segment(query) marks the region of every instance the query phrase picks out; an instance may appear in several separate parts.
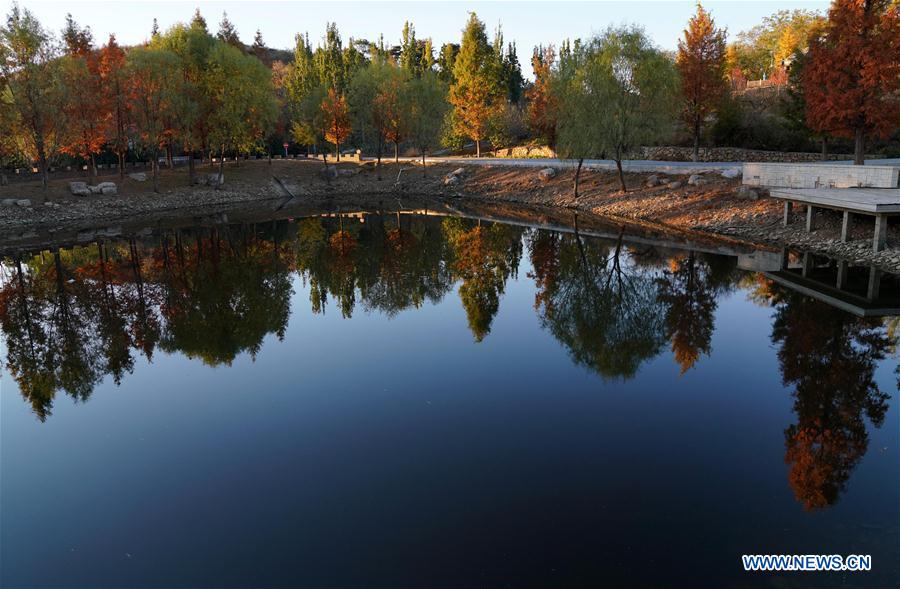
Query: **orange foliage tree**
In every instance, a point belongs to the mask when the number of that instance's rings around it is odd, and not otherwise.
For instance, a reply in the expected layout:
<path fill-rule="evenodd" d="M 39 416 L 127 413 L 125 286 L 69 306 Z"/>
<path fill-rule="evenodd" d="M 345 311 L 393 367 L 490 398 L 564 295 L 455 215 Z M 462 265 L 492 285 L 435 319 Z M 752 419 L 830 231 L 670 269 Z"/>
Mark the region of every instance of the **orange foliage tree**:
<path fill-rule="evenodd" d="M 400 98 L 401 86 L 406 80 L 399 72 L 389 78 L 374 99 L 375 105 L 373 112 L 374 124 L 379 131 L 386 139 L 394 144 L 395 163 L 399 163 L 399 143 L 403 140 L 406 133 L 406 120 L 401 105 Z"/>
<path fill-rule="evenodd" d="M 532 65 L 535 76 L 535 83 L 525 92 L 528 103 L 528 124 L 534 134 L 545 140 L 551 147 L 555 145 L 556 131 L 557 106 L 555 97 L 552 91 L 552 66 L 555 60 L 555 51 L 552 45 L 545 48 L 536 46 L 532 58 Z"/>
<path fill-rule="evenodd" d="M 340 146 L 351 133 L 351 127 L 347 103 L 343 95 L 339 95 L 334 88 L 329 88 L 327 95 L 323 100 L 321 104 L 321 109 L 324 121 L 325 137 L 326 141 L 334 144 L 337 161 L 340 161 Z"/>
<path fill-rule="evenodd" d="M 829 12 L 823 35 L 810 40 L 809 59 L 803 73 L 807 124 L 815 132 L 855 139 L 854 164 L 863 165 L 867 137 L 887 137 L 900 126 L 900 5 L 890 0 L 835 0 Z"/>
<path fill-rule="evenodd" d="M 684 102 L 682 113 L 682 118 L 693 134 L 693 161 L 698 161 L 700 137 L 703 123 L 716 110 L 727 90 L 726 69 L 726 35 L 724 30 L 716 28 L 713 20 L 698 2 L 696 14 L 689 20 L 683 39 L 679 40 L 676 64 L 681 76 L 682 91 Z"/>
<path fill-rule="evenodd" d="M 111 147 L 117 156 L 120 177 L 124 177 L 125 165 L 125 154 L 128 148 L 129 107 L 131 99 L 128 93 L 128 87 L 125 70 L 125 52 L 117 43 L 114 35 L 110 35 L 108 42 L 99 52 L 99 74 L 102 85 L 103 95 L 107 113 L 105 134 Z"/>

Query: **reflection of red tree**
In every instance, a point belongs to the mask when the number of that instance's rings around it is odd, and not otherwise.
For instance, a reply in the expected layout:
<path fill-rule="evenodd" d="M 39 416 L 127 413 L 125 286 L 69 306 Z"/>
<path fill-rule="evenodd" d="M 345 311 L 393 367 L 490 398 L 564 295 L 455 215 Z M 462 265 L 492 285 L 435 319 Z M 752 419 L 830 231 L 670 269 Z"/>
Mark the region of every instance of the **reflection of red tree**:
<path fill-rule="evenodd" d="M 709 354 L 714 325 L 714 313 L 717 306 L 714 290 L 710 286 L 706 276 L 708 268 L 691 253 L 686 257 L 672 259 L 667 270 L 660 281 L 660 300 L 667 305 L 666 322 L 672 350 L 683 374 L 693 366 L 702 354 Z"/>
<path fill-rule="evenodd" d="M 786 446 L 785 462 L 790 466 L 789 481 L 797 499 L 809 510 L 820 509 L 836 503 L 854 468 L 866 451 L 869 440 L 864 417 L 880 427 L 886 413 L 888 396 L 880 390 L 874 380 L 876 362 L 882 359 L 890 342 L 881 323 L 876 320 L 855 318 L 819 302 L 797 296 L 787 296 L 779 306 L 773 327 L 773 341 L 782 344 L 778 354 L 784 384 L 793 384 L 797 422 L 785 430 Z"/>
<path fill-rule="evenodd" d="M 558 233 L 547 231 L 537 231 L 533 235 L 529 244 L 531 260 L 533 270 L 528 276 L 534 280 L 536 289 L 534 306 L 535 310 L 539 310 L 543 307 L 546 315 L 552 315 L 552 294 L 555 290 L 559 274 L 559 253 L 560 245 Z"/>

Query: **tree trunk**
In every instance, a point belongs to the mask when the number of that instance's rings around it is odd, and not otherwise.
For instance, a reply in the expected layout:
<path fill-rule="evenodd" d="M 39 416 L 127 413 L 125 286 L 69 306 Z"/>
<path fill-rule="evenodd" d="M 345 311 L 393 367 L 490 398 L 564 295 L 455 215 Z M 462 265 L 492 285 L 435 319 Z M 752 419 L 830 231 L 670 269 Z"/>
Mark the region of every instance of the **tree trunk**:
<path fill-rule="evenodd" d="M 394 144 L 395 150 L 395 163 L 399 164 L 399 142 L 395 140 Z"/>
<path fill-rule="evenodd" d="M 98 176 L 98 172 L 95 159 L 95 154 L 91 153 L 90 156 L 90 163 L 92 176 L 95 180 Z"/>
<path fill-rule="evenodd" d="M 421 153 L 422 161 L 423 173 L 423 177 L 427 177 L 426 170 L 426 155 L 425 150 L 422 150 L 422 155 Z"/>
<path fill-rule="evenodd" d="M 194 155 L 192 151 L 188 153 L 189 161 L 189 186 L 193 186 L 195 179 L 195 170 Z"/>
<path fill-rule="evenodd" d="M 328 172 L 327 155 L 327 154 L 326 150 L 322 150 L 322 154 L 324 169 L 324 175 L 327 183 L 330 184 L 330 176 Z"/>
<path fill-rule="evenodd" d="M 865 136 L 863 128 L 857 128 L 855 131 L 855 142 L 854 165 L 864 165 L 865 153 Z"/>
<path fill-rule="evenodd" d="M 821 139 L 821 161 L 827 161 L 828 157 L 828 142 L 827 137 L 823 136 Z"/>
<path fill-rule="evenodd" d="M 152 167 L 153 185 L 153 189 L 155 193 L 159 193 L 158 172 L 159 165 L 158 160 L 158 155 L 159 151 L 157 147 L 153 152 Z"/>
<path fill-rule="evenodd" d="M 120 179 L 120 180 L 124 180 L 125 174 L 125 158 L 124 154 L 121 150 L 117 152 L 117 157 Z"/>
<path fill-rule="evenodd" d="M 623 192 L 627 192 L 627 188 L 625 182 L 622 165 L 621 159 L 616 159 L 615 161 L 621 186 Z"/>
<path fill-rule="evenodd" d="M 699 160 L 700 129 L 700 122 L 699 117 L 694 120 L 694 139 L 692 157 L 692 162 L 698 162 Z"/>
<path fill-rule="evenodd" d="M 380 181 L 382 180 L 382 175 L 381 164 L 383 145 L 383 140 L 379 138 L 377 145 L 377 155 L 376 168 L 377 180 Z"/>
<path fill-rule="evenodd" d="M 576 171 L 574 181 L 574 198 L 578 200 L 579 194 L 578 192 L 580 175 L 584 159 L 580 157 L 577 164 Z"/>
<path fill-rule="evenodd" d="M 475 144 L 476 142 L 476 157 L 480 158 L 481 157 L 480 140 L 481 139 L 476 139 Z"/>
<path fill-rule="evenodd" d="M 167 166 L 170 170 L 174 168 L 173 154 L 173 150 L 171 145 L 166 145 L 166 158 Z"/>
<path fill-rule="evenodd" d="M 38 157 L 40 171 L 42 180 L 42 187 L 45 192 L 48 187 L 48 170 L 46 156 L 42 147 L 39 150 L 39 159 Z"/>
<path fill-rule="evenodd" d="M 221 154 L 219 166 L 219 175 L 216 182 L 215 190 L 218 190 L 220 186 L 224 183 L 224 163 L 225 143 L 221 144 L 220 152 Z"/>
<path fill-rule="evenodd" d="M 336 157 L 336 163 L 340 163 L 340 143 L 336 143 L 335 155 Z"/>

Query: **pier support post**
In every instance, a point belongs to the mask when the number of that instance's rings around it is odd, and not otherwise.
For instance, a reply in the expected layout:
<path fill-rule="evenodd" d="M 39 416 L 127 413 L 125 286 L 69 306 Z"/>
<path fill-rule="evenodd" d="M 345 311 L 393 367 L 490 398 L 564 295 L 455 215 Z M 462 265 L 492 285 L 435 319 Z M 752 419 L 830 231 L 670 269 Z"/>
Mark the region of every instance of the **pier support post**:
<path fill-rule="evenodd" d="M 881 271 L 874 267 L 870 268 L 869 280 L 867 290 L 867 300 L 872 301 L 879 297 L 881 275 Z"/>
<path fill-rule="evenodd" d="M 814 207 L 808 204 L 806 207 L 806 231 L 810 233 L 813 229 Z"/>
<path fill-rule="evenodd" d="M 839 261 L 837 267 L 837 272 L 836 289 L 842 290 L 846 288 L 848 280 L 849 265 L 847 261 Z"/>
<path fill-rule="evenodd" d="M 847 242 L 849 238 L 850 232 L 852 229 L 852 213 L 849 211 L 843 211 L 843 219 L 841 233 L 841 242 Z"/>
<path fill-rule="evenodd" d="M 885 249 L 887 238 L 887 216 L 883 214 L 875 214 L 875 230 L 873 244 L 873 249 L 875 252 L 879 252 Z"/>
<path fill-rule="evenodd" d="M 801 275 L 806 279 L 813 268 L 813 256 L 809 252 L 803 253 Z"/>
<path fill-rule="evenodd" d="M 793 203 L 789 201 L 785 201 L 784 203 L 783 226 L 787 227 L 790 222 L 790 218 L 792 210 Z"/>
<path fill-rule="evenodd" d="M 781 253 L 781 260 L 780 264 L 781 266 L 780 270 L 788 270 L 790 258 L 788 248 L 782 248 Z"/>

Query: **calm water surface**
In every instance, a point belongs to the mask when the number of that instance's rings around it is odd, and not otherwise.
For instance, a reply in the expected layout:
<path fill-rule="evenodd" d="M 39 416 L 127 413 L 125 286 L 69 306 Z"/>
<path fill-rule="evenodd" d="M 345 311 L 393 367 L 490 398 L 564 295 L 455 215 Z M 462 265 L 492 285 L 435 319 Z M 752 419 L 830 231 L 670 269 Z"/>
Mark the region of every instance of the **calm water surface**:
<path fill-rule="evenodd" d="M 192 587 L 197 586 L 418 587 L 531 586 L 690 587 L 900 586 L 900 423 L 897 406 L 897 317 L 862 317 L 801 293 L 775 275 L 740 270 L 736 258 L 518 226 L 449 218 L 369 216 L 364 219 L 311 218 L 172 231 L 5 260 L 0 291 L 3 360 L 0 433 L 0 584 L 4 587 Z M 741 553 L 872 554 L 871 573 L 749 574 L 740 567 Z M 866 269 L 853 269 L 851 287 L 865 292 Z M 880 296 L 897 291 L 897 277 L 884 276 Z"/>

